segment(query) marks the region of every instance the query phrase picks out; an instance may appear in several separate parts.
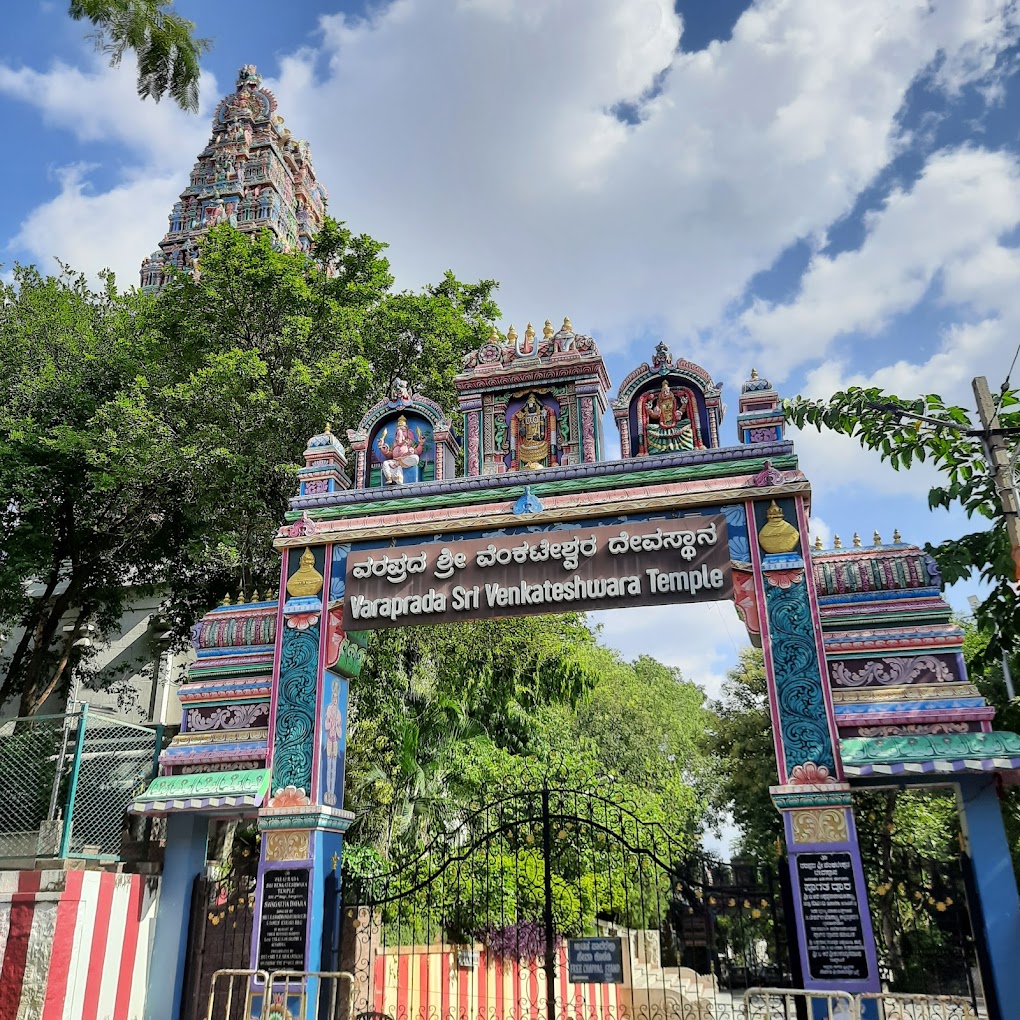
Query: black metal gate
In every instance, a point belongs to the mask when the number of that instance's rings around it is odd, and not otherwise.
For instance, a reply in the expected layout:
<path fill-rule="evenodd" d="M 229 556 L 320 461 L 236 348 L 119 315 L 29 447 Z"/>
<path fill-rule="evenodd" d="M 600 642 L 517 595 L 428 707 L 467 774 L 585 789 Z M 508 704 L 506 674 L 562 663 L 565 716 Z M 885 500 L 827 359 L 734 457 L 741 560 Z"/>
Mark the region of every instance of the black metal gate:
<path fill-rule="evenodd" d="M 201 876 L 195 879 L 192 894 L 184 983 L 180 1020 L 205 1020 L 213 973 L 222 968 L 242 969 L 250 967 L 250 953 L 253 925 L 256 882 L 249 868 L 235 868 L 220 880 Z M 244 997 L 240 996 L 233 1000 L 229 1016 L 220 1014 L 217 1020 L 247 1020 Z"/>
<path fill-rule="evenodd" d="M 749 864 L 724 865 L 693 853 L 656 822 L 642 819 L 632 807 L 590 789 L 552 788 L 545 781 L 473 808 L 454 828 L 437 836 L 424 851 L 391 862 L 381 875 L 344 873 L 339 965 L 355 974 L 354 1008 L 357 1018 L 401 1020 L 663 1020 L 725 1020 L 739 1015 L 743 988 L 754 984 L 787 985 L 790 977 L 778 891 L 768 869 Z"/>

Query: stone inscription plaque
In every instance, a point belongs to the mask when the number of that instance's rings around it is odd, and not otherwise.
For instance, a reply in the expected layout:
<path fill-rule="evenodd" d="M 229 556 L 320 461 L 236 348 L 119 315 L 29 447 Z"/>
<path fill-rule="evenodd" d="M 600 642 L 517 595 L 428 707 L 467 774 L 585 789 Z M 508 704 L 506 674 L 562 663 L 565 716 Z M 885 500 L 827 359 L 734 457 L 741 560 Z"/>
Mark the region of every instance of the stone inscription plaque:
<path fill-rule="evenodd" d="M 258 960 L 258 967 L 269 972 L 280 970 L 304 971 L 308 910 L 309 870 L 301 868 L 266 871 L 264 878 Z"/>
<path fill-rule="evenodd" d="M 868 980 L 868 965 L 860 909 L 850 853 L 844 852 L 828 853 L 801 853 L 795 858 L 804 922 L 808 974 L 814 979 L 837 982 L 844 980 Z"/>
<path fill-rule="evenodd" d="M 346 632 L 395 626 L 725 599 L 732 598 L 733 585 L 725 516 L 719 514 L 463 540 L 353 552 L 348 556 L 343 623 Z"/>

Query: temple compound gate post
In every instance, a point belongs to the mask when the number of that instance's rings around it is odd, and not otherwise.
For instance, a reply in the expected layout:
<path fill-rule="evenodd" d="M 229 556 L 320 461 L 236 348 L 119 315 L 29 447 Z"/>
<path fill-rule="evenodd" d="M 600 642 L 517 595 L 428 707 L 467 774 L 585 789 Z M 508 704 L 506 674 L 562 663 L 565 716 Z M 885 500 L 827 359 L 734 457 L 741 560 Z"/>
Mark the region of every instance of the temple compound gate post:
<path fill-rule="evenodd" d="M 309 972 L 338 970 L 339 883 L 344 834 L 353 819 L 343 808 L 349 682 L 361 673 L 368 629 L 631 606 L 662 607 L 732 597 L 751 638 L 764 652 L 778 779 L 770 794 L 783 819 L 793 900 L 792 920 L 805 986 L 816 991 L 877 992 L 880 976 L 851 801 L 851 785 L 957 784 L 973 867 L 976 923 L 986 945 L 984 976 L 991 1017 L 1020 1015 L 1017 898 L 992 780 L 1020 776 L 1020 737 L 991 730 L 991 710 L 966 678 L 960 641 L 931 560 L 895 535 L 891 545 L 824 551 L 808 546 L 809 484 L 785 435 L 780 398 L 755 372 L 739 394 L 738 444 L 722 445 L 722 390 L 705 370 L 658 345 L 652 359 L 627 375 L 610 406 L 608 376 L 593 338 L 576 333 L 567 318 L 561 328 L 493 336 L 467 358 L 456 382 L 465 438 L 463 474 L 457 475 L 458 439 L 443 409 L 401 380 L 348 434 L 353 463 L 329 427 L 307 444 L 298 492 L 274 543 L 282 556 L 279 598 L 218 607 L 194 628 L 197 659 L 181 692 L 183 729 L 160 758 L 160 774 L 132 807 L 138 813 L 169 816 L 166 872 L 156 936 L 161 955 L 149 996 L 179 1002 L 188 883 L 204 864 L 205 828 L 211 816 L 256 819 L 262 835 L 250 960 L 252 970 Z M 317 980 L 308 977 L 282 992 L 252 983 L 254 1015 L 314 1016 Z M 605 461 L 601 419 L 609 406 L 620 432 L 621 460 Z"/>

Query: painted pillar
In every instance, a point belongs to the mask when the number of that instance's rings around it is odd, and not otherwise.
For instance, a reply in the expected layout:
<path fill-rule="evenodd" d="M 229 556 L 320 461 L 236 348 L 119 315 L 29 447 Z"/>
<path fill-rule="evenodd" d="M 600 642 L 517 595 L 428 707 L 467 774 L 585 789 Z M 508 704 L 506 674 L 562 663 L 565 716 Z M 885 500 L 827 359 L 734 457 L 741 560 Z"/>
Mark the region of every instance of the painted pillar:
<path fill-rule="evenodd" d="M 318 546 L 287 549 L 284 554 L 279 655 L 269 736 L 273 796 L 258 817 L 262 836 L 251 966 L 266 971 L 311 971 L 336 969 L 330 945 L 324 945 L 323 929 L 336 930 L 325 918 L 338 912 L 339 868 L 344 834 L 354 817 L 342 810 L 349 679 L 359 673 L 364 655 L 361 643 L 347 638 L 340 628 L 347 547 Z M 314 982 L 305 988 L 304 1014 L 299 995 L 290 1002 L 292 1015 L 314 1015 Z"/>
<path fill-rule="evenodd" d="M 970 860 L 970 888 L 979 903 L 972 904 L 971 919 L 983 948 L 984 989 L 990 1018 L 997 1020 L 1020 1016 L 1020 902 L 994 777 L 988 776 L 962 782 L 956 787 L 965 851 Z"/>
<path fill-rule="evenodd" d="M 144 1014 L 145 1020 L 164 1020 L 168 1017 L 176 1019 L 180 1012 L 189 927 L 191 900 L 195 879 L 205 870 L 208 829 L 208 816 L 181 812 L 167 815 L 166 849 L 156 917 L 151 959 L 154 963 L 149 972 Z"/>
<path fill-rule="evenodd" d="M 807 516 L 801 495 L 747 503 L 748 528 L 767 679 L 779 784 L 771 789 L 774 804 L 782 814 L 792 883 L 796 934 L 799 943 L 805 988 L 817 990 L 838 989 L 852 993 L 880 990 L 876 951 L 848 785 L 843 780 L 833 706 L 824 666 L 824 649 L 813 575 L 803 556 L 808 537 Z"/>

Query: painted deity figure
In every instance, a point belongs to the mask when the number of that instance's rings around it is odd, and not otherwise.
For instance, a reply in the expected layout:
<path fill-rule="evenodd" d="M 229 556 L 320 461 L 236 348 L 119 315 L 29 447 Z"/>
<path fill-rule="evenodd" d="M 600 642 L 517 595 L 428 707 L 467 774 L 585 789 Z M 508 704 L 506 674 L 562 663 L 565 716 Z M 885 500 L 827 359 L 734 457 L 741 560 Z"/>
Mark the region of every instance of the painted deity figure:
<path fill-rule="evenodd" d="M 383 429 L 378 443 L 379 449 L 385 458 L 381 468 L 384 484 L 402 484 L 404 480 L 404 470 L 416 467 L 419 463 L 426 441 L 420 428 L 415 437 L 408 425 L 406 419 L 402 414 L 397 420 L 393 444 L 386 443 L 388 429 Z"/>
<path fill-rule="evenodd" d="M 653 454 L 695 449 L 695 437 L 689 416 L 688 397 L 684 394 L 677 396 L 670 388 L 667 380 L 663 379 L 659 391 L 654 400 L 649 402 L 646 413 L 648 419 L 646 435 L 648 452 Z"/>
<path fill-rule="evenodd" d="M 533 391 L 512 419 L 511 440 L 511 454 L 518 467 L 525 470 L 537 470 L 550 464 L 553 450 L 554 430 L 551 426 L 552 412 L 541 403 Z"/>
<path fill-rule="evenodd" d="M 342 711 L 339 706 L 340 680 L 332 679 L 331 699 L 325 710 L 324 725 L 326 740 L 326 755 L 327 771 L 325 789 L 323 799 L 325 804 L 332 805 L 337 804 L 336 781 L 337 767 L 344 724 Z"/>

